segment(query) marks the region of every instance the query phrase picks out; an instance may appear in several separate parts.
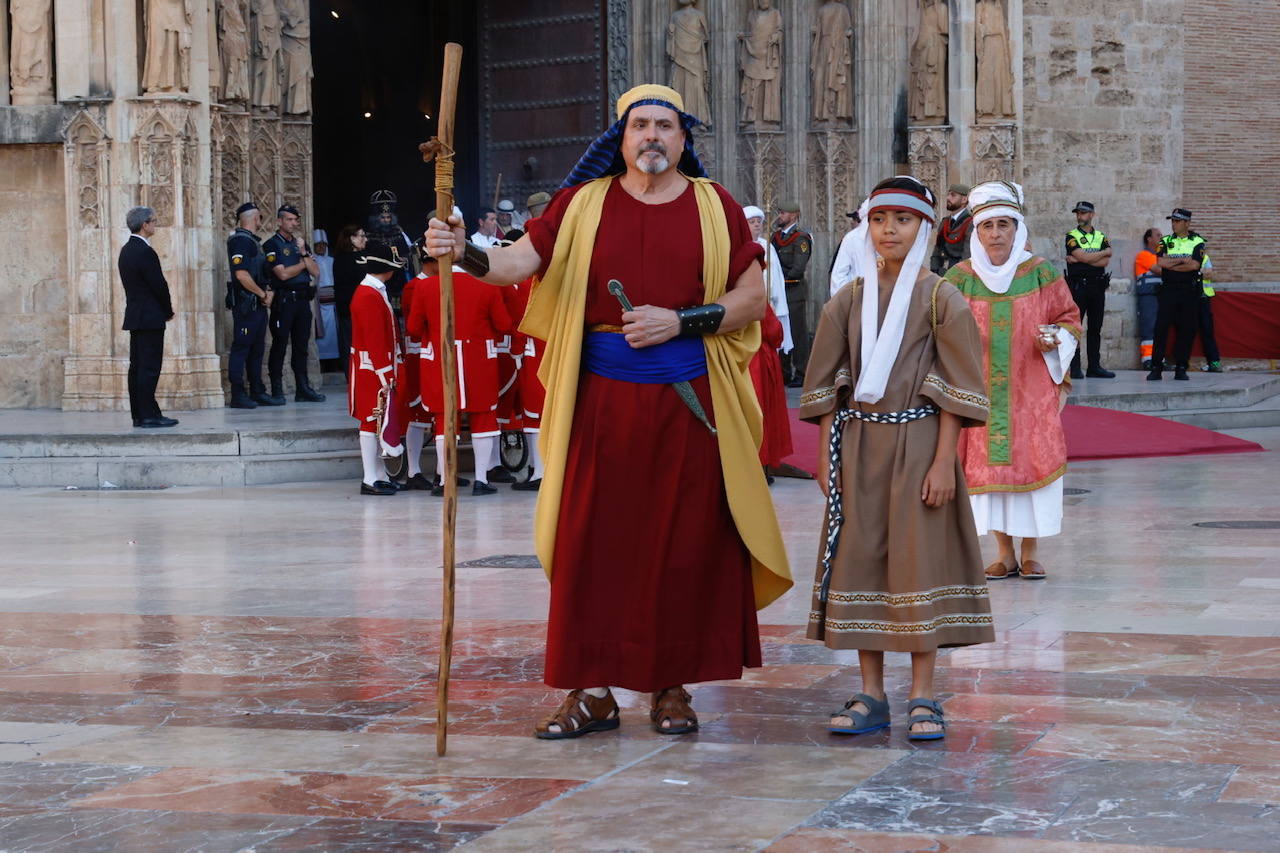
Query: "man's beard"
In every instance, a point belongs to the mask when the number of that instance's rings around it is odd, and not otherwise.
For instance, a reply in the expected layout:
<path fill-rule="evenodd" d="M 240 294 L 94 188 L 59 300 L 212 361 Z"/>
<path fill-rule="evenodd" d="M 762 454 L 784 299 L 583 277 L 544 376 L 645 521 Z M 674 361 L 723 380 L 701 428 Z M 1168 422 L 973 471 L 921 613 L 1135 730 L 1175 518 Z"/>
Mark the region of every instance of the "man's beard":
<path fill-rule="evenodd" d="M 953 213 L 962 209 L 965 205 L 964 201 L 955 202 L 947 201 L 945 204 L 947 212 Z"/>
<path fill-rule="evenodd" d="M 666 156 L 666 147 L 657 141 L 642 146 L 637 156 L 637 167 L 643 172 L 649 174 L 661 174 L 669 168 L 670 163 Z M 655 159 L 644 156 L 651 152 L 660 155 Z"/>

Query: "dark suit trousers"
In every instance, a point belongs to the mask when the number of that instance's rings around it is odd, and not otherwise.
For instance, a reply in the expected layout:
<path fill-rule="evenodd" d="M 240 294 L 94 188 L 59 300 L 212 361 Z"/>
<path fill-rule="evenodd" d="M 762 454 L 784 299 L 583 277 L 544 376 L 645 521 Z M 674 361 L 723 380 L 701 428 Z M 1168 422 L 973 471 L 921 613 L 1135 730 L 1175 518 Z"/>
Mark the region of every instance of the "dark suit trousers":
<path fill-rule="evenodd" d="M 162 368 L 164 329 L 152 330 L 130 330 L 130 360 L 128 374 L 128 386 L 131 412 L 134 421 L 162 417 L 162 412 L 155 398 L 155 394 Z"/>

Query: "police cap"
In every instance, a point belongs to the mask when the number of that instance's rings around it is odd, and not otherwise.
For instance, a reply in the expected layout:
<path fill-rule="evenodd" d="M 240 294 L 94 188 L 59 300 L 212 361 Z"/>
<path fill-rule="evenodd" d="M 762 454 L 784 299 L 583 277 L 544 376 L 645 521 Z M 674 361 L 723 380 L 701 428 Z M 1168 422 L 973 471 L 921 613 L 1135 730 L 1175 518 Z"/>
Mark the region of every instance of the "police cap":
<path fill-rule="evenodd" d="M 301 217 L 301 215 L 296 206 L 286 203 L 280 206 L 277 211 L 277 217 L 283 216 L 285 214 L 290 214 Z"/>
<path fill-rule="evenodd" d="M 250 200 L 239 206 L 235 211 L 237 218 L 250 211 L 259 210 L 258 205 Z"/>

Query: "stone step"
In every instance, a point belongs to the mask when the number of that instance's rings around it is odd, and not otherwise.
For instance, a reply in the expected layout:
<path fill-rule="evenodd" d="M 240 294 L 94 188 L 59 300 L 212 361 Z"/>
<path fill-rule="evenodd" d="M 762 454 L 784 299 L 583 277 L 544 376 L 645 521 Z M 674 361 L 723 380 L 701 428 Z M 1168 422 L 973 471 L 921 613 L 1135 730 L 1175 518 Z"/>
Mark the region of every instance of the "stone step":
<path fill-rule="evenodd" d="M 1186 424 L 1214 430 L 1230 430 L 1280 426 L 1280 393 L 1249 406 L 1199 409 L 1169 410 L 1160 413 L 1160 417 Z"/>
<path fill-rule="evenodd" d="M 23 433 L 0 435 L 0 458 L 54 458 L 192 456 L 249 456 L 348 451 L 358 451 L 358 437 L 350 426 L 309 429 L 217 430 L 195 431 L 137 430 L 115 434 L 62 433 L 56 434 Z"/>
<path fill-rule="evenodd" d="M 137 489 L 173 486 L 206 486 L 223 487 L 337 480 L 359 481 L 362 471 L 359 450 L 240 455 L 185 455 L 0 458 L 0 487 L 110 488 Z M 459 467 L 465 476 L 474 467 L 470 445 L 459 445 Z M 422 470 L 433 473 L 435 467 L 435 450 L 428 448 L 422 454 Z"/>
<path fill-rule="evenodd" d="M 1119 380 L 1098 379 L 1077 381 L 1068 400 L 1069 404 L 1100 407 L 1123 411 L 1163 414 L 1174 411 L 1233 409 L 1251 406 L 1280 393 L 1280 374 L 1266 373 L 1248 373 L 1211 374 L 1200 371 L 1193 371 L 1189 382 L 1178 382 L 1167 372 L 1162 382 L 1146 382 L 1144 371 L 1122 371 Z"/>

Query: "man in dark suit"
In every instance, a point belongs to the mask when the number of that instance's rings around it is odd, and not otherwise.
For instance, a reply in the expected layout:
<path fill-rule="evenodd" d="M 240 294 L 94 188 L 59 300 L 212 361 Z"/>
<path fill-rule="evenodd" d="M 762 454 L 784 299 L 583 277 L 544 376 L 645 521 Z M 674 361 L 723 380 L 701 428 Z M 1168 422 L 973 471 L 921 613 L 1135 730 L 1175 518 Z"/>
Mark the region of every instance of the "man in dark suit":
<path fill-rule="evenodd" d="M 128 374 L 128 386 L 134 427 L 151 428 L 170 427 L 179 423 L 176 419 L 164 417 L 155 398 L 155 393 L 161 373 L 165 325 L 174 316 L 168 285 L 162 272 L 159 257 L 148 241 L 156 230 L 153 210 L 148 207 L 134 207 L 126 213 L 126 223 L 131 233 L 119 255 L 119 270 L 126 297 L 123 329 L 130 332 L 130 364 Z"/>

